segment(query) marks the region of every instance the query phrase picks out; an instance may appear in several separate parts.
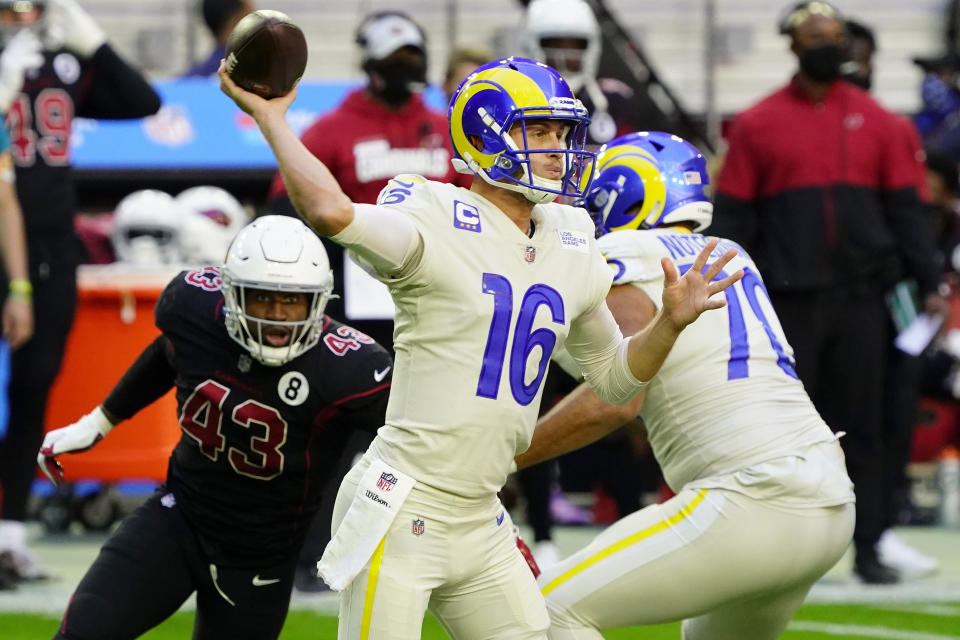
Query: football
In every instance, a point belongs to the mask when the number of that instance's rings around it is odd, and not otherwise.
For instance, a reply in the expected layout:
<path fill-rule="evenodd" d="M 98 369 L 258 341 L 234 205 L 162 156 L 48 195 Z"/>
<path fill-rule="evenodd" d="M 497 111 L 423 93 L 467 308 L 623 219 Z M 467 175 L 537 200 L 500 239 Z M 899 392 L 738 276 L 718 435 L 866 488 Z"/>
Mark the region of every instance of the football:
<path fill-rule="evenodd" d="M 268 99 L 286 95 L 302 76 L 307 62 L 307 44 L 302 30 L 294 24 L 286 14 L 272 10 L 257 10 L 243 17 L 228 37 L 225 50 L 227 74 L 240 87 Z"/>

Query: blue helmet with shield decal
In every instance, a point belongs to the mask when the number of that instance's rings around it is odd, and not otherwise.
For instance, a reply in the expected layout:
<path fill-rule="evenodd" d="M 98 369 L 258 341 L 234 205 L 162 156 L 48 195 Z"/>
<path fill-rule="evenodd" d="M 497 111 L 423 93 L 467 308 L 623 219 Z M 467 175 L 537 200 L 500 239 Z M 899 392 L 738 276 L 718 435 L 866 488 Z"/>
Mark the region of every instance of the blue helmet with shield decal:
<path fill-rule="evenodd" d="M 462 82 L 455 92 L 449 107 L 450 134 L 455 157 L 452 161 L 457 172 L 477 175 L 491 185 L 521 193 L 529 200 L 536 203 L 549 202 L 559 196 L 582 197 L 589 185 L 593 154 L 585 149 L 588 114 L 560 74 L 547 65 L 526 58 L 512 57 L 489 63 L 478 68 Z M 555 149 L 528 149 L 527 126 L 530 122 L 544 119 L 559 120 L 569 125 L 564 147 Z M 530 163 L 531 154 L 557 154 L 561 154 L 563 165 L 560 179 L 549 179 L 534 175 Z M 520 141 L 515 141 L 509 132 L 519 125 Z"/>
<path fill-rule="evenodd" d="M 667 224 L 689 223 L 693 231 L 700 231 L 708 227 L 712 219 L 713 207 L 707 192 L 709 181 L 705 158 L 696 147 L 680 137 L 665 132 L 638 132 L 621 136 L 604 145 L 597 153 L 595 179 L 583 203 L 594 219 L 598 236 L 612 231 L 624 229 L 648 229 Z"/>

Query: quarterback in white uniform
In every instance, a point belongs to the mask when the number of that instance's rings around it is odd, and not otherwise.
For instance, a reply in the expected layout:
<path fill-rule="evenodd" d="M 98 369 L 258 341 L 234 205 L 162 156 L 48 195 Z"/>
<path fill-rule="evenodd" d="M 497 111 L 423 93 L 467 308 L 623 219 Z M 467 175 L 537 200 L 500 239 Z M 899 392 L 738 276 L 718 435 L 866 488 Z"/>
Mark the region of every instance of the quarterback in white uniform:
<path fill-rule="evenodd" d="M 621 408 L 605 405 L 583 385 L 540 420 L 529 450 L 516 458 L 520 468 L 573 449 L 604 435 L 640 413 L 653 451 L 676 497 L 621 518 L 578 553 L 544 570 L 538 579 L 551 616 L 551 640 L 601 639 L 600 629 L 683 620 L 684 640 L 765 640 L 779 637 L 813 583 L 840 558 L 852 537 L 854 496 L 837 439 L 814 408 L 794 370 L 792 355 L 754 263 L 741 249 L 727 268 L 743 270 L 743 279 L 725 291 L 726 313 L 704 314 L 684 331 L 644 393 Z M 660 260 L 669 259 L 681 273 L 697 267 L 692 260 L 709 241 L 697 232 L 710 224 L 712 207 L 703 189 L 708 182 L 704 157 L 689 142 L 662 132 L 643 132 L 616 138 L 598 152 L 597 176 L 585 202 L 598 225 L 599 243 L 615 276 L 607 302 L 624 332 L 646 325 L 658 311 L 664 283 Z M 736 245 L 721 239 L 715 253 Z"/>
<path fill-rule="evenodd" d="M 459 170 L 476 175 L 470 190 L 407 175 L 391 180 L 375 205 L 353 205 L 324 166 L 304 149 L 283 116 L 295 93 L 269 102 L 238 88 L 221 68 L 222 89 L 256 120 L 275 153 L 294 205 L 318 232 L 349 248 L 368 271 L 388 285 L 396 305 L 395 369 L 386 422 L 371 447 L 342 483 L 334 510 L 334 534 L 318 567 L 332 588 L 341 590 L 339 638 L 419 638 L 424 613 L 429 607 L 453 638 L 545 638 L 548 620 L 544 601 L 514 542 L 510 521 L 495 495 L 508 475 L 514 455 L 529 445 L 549 357 L 564 343 L 600 396 L 611 402 L 628 402 L 655 373 L 681 330 L 705 310 L 722 307 L 723 299 L 710 299 L 740 277 L 714 278 L 736 252 L 730 251 L 706 268 L 712 244 L 697 255 L 693 272 L 682 277 L 668 263 L 662 315 L 643 332 L 624 340 L 604 300 L 612 277 L 596 244 L 593 226 L 584 210 L 551 203 L 558 195 L 581 196 L 580 180 L 593 155 L 583 149 L 587 115 L 557 72 L 534 61 L 510 58 L 483 66 L 463 82 L 450 105 L 451 134 Z"/>

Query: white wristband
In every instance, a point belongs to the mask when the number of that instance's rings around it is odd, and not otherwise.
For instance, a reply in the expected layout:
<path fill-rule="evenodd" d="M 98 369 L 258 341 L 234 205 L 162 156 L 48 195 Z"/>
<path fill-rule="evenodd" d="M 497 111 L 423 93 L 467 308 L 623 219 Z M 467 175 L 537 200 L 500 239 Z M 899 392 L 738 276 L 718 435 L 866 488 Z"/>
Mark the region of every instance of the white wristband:
<path fill-rule="evenodd" d="M 92 425 L 96 427 L 100 434 L 105 437 L 112 429 L 114 425 L 107 417 L 101 406 L 97 406 L 94 410 L 89 413 L 87 417 L 91 420 Z"/>

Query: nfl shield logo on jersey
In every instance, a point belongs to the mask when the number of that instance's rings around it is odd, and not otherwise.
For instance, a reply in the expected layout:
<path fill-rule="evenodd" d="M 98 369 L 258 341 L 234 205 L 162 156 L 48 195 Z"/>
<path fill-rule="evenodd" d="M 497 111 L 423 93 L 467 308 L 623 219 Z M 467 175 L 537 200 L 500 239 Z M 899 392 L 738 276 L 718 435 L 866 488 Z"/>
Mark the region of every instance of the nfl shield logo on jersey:
<path fill-rule="evenodd" d="M 397 482 L 397 477 L 392 474 L 384 472 L 379 479 L 377 483 L 378 488 L 382 490 L 387 492 L 391 491 L 393 487 Z"/>
<path fill-rule="evenodd" d="M 533 246 L 526 246 L 524 254 L 524 259 L 529 263 L 534 262 L 536 257 L 536 248 Z"/>
<path fill-rule="evenodd" d="M 414 519 L 412 523 L 412 533 L 417 536 L 423 535 L 425 527 L 425 522 L 421 519 Z"/>

